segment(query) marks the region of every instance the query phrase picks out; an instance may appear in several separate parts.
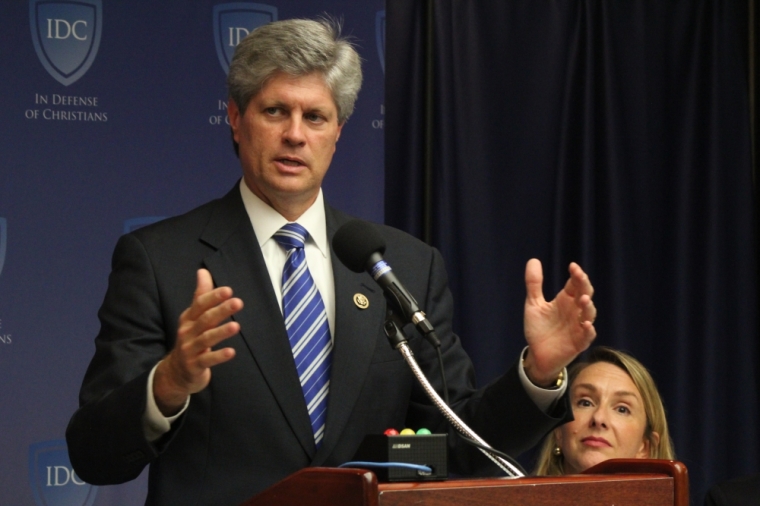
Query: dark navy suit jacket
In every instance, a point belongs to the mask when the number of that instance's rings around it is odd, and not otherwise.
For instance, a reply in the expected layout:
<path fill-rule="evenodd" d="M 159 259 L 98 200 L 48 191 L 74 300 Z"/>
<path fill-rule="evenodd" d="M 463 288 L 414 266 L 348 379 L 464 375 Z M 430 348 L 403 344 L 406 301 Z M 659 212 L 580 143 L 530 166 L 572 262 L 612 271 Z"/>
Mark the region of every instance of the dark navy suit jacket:
<path fill-rule="evenodd" d="M 114 252 L 107 293 L 99 313 L 101 329 L 96 339 L 96 350 L 80 390 L 80 405 L 66 431 L 72 465 L 81 478 L 93 484 L 114 484 L 134 479 L 150 463 L 148 504 L 236 505 L 299 469 L 309 466 L 336 466 L 351 459 L 365 435 L 382 433 L 386 428 L 425 427 L 434 432 L 447 432 L 448 426 L 421 389 L 399 353 L 390 347 L 382 329 L 386 311 L 384 295 L 367 273 L 352 273 L 333 255 L 336 306 L 333 362 L 325 438 L 317 451 L 278 302 L 237 184 L 227 195 L 187 213 L 135 231 L 120 238 Z M 476 390 L 472 364 L 452 330 L 453 304 L 442 259 L 435 249 L 399 230 L 378 225 L 387 243 L 385 257 L 425 311 L 441 340 L 451 405 L 469 425 L 494 447 L 515 455 L 536 444 L 545 433 L 572 416 L 565 397 L 551 414 L 540 412 L 521 387 L 515 367 L 486 388 Z M 246 307 L 234 317 L 242 331 L 222 344 L 236 348 L 236 358 L 213 368 L 210 386 L 192 397 L 187 411 L 173 425 L 171 431 L 153 444 L 145 439 L 142 426 L 149 372 L 174 344 L 180 313 L 191 304 L 198 268 L 208 268 L 216 286 L 230 286 Z M 411 346 L 423 370 L 439 392 L 442 384 L 433 347 L 407 328 Z M 462 474 L 482 471 L 487 459 L 451 438 L 451 471 Z M 328 240 L 351 217 L 326 205 Z M 369 307 L 361 310 L 352 300 L 358 292 L 368 297 Z"/>

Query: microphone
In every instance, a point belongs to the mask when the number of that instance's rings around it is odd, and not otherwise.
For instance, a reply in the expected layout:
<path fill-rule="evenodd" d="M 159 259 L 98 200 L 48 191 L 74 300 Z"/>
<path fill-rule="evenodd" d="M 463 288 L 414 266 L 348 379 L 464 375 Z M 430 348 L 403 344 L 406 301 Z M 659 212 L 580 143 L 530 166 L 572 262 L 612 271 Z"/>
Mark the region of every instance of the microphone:
<path fill-rule="evenodd" d="M 333 239 L 333 248 L 337 256 L 344 265 L 351 270 L 358 273 L 366 270 L 383 290 L 386 298 L 399 313 L 405 322 L 412 322 L 421 334 L 429 340 L 436 346 L 440 344 L 432 326 L 414 298 L 404 287 L 393 272 L 390 266 L 383 258 L 386 247 L 385 240 L 375 226 L 363 220 L 354 219 L 347 222 L 339 228 Z"/>

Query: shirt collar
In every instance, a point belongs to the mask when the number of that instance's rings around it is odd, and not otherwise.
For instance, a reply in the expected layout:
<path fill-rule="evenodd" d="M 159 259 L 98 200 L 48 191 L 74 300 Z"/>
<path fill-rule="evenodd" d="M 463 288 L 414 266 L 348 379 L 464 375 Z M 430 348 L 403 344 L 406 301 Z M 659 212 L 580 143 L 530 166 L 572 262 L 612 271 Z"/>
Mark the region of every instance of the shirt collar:
<path fill-rule="evenodd" d="M 260 247 L 264 246 L 280 228 L 289 221 L 281 215 L 252 192 L 241 177 L 239 185 L 242 199 L 256 236 Z M 309 238 L 317 247 L 324 257 L 329 256 L 329 251 L 327 239 L 325 210 L 322 191 L 320 187 L 316 200 L 296 221 L 309 232 Z"/>

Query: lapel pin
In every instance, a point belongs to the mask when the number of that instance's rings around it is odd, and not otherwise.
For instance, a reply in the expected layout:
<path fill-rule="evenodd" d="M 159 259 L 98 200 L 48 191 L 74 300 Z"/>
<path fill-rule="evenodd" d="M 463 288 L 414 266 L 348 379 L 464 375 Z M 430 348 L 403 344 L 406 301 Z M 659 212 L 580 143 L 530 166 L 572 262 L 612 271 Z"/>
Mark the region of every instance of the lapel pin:
<path fill-rule="evenodd" d="M 353 297 L 353 300 L 356 306 L 360 309 L 367 309 L 369 306 L 369 301 L 366 296 L 360 293 L 356 293 Z"/>

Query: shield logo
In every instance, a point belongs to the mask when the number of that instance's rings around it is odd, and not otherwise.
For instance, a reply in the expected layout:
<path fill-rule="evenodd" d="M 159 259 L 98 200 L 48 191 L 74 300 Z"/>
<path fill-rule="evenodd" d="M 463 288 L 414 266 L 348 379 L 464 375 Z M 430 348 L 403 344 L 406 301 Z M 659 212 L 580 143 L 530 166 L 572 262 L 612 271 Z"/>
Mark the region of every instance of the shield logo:
<path fill-rule="evenodd" d="M 102 9 L 101 0 L 60 0 L 56 1 L 44 0 L 30 0 L 30 21 L 32 38 L 36 52 L 42 64 L 49 74 L 66 87 L 77 81 L 87 72 L 94 61 L 98 51 L 102 30 Z"/>
<path fill-rule="evenodd" d="M 71 466 L 65 440 L 42 441 L 29 446 L 29 480 L 37 506 L 92 506 L 97 493 L 97 487 L 83 482 L 74 472 Z"/>
<path fill-rule="evenodd" d="M 5 218 L 0 217 L 0 275 L 2 274 L 5 258 L 6 253 L 7 235 L 7 222 Z"/>
<path fill-rule="evenodd" d="M 377 12 L 375 21 L 376 29 L 376 43 L 380 62 L 383 73 L 385 72 L 385 48 L 386 28 L 385 30 L 386 22 L 386 14 L 385 10 Z"/>
<path fill-rule="evenodd" d="M 216 5 L 213 10 L 214 40 L 219 61 L 225 73 L 229 72 L 229 67 L 236 45 L 251 31 L 260 26 L 276 20 L 278 15 L 276 7 L 268 5 L 255 3 L 238 2 Z"/>

